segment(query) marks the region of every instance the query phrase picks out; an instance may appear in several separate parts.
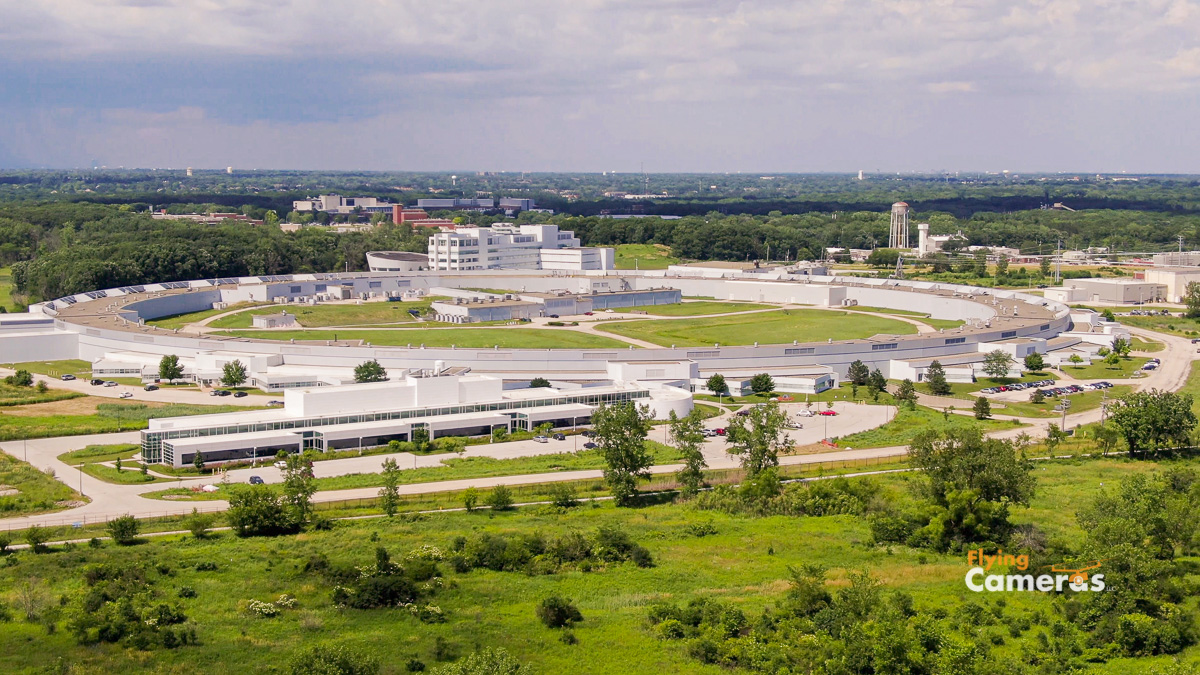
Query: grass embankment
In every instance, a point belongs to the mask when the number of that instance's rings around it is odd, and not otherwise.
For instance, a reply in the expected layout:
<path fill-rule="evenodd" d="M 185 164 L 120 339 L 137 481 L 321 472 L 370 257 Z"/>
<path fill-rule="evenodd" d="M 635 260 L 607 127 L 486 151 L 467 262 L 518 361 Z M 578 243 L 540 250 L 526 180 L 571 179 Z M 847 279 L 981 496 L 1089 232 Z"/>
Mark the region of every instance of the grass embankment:
<path fill-rule="evenodd" d="M 626 510 L 602 503 L 560 511 L 537 507 L 505 512 L 447 513 L 421 517 L 343 521 L 330 530 L 273 538 L 239 539 L 224 532 L 199 541 L 186 536 L 156 537 L 134 547 L 79 548 L 45 554 L 15 553 L 15 562 L 0 567 L 0 587 L 16 588 L 33 579 L 49 602 L 65 595 L 71 605 L 79 603 L 81 568 L 105 564 L 145 563 L 156 591 L 185 612 L 200 637 L 198 645 L 148 652 L 106 644 L 79 646 L 66 628 L 67 612 L 52 633 L 38 623 L 16 619 L 0 632 L 0 671 L 28 672 L 62 661 L 84 672 L 144 670 L 147 659 L 169 672 L 258 672 L 268 663 L 285 663 L 306 644 L 335 642 L 373 655 L 397 673 L 412 655 L 433 666 L 435 639 L 464 655 L 479 646 L 502 646 L 541 673 L 728 673 L 693 659 L 683 644 L 663 641 L 645 625 L 648 606 L 662 599 L 683 604 L 696 597 L 717 597 L 754 618 L 786 595 L 790 568 L 809 563 L 828 567 L 830 591 L 845 587 L 848 573 L 866 569 L 887 587 L 910 593 L 918 612 L 955 611 L 968 599 L 1007 616 L 1056 616 L 1054 594 L 1006 594 L 1005 605 L 964 591 L 965 557 L 907 548 L 869 546 L 868 519 L 855 516 L 753 518 L 668 503 Z M 546 575 L 481 570 L 456 574 L 445 562 L 439 566 L 448 582 L 431 599 L 445 614 L 444 623 L 421 623 L 403 609 L 354 610 L 333 606 L 331 585 L 318 574 L 304 572 L 305 563 L 320 553 L 336 565 L 365 565 L 374 559 L 376 547 L 387 547 L 394 560 L 426 544 L 447 551 L 456 537 L 480 533 L 560 537 L 573 532 L 590 533 L 601 525 L 619 529 L 650 550 L 656 565 L 648 569 L 626 564 Z M 1038 464 L 1038 489 L 1029 508 L 1014 508 L 1016 522 L 1033 522 L 1053 540 L 1078 541 L 1082 534 L 1068 505 L 1082 504 L 1119 479 L 1161 468 L 1154 463 L 1112 459 Z M 535 605 L 551 594 L 572 598 L 585 618 L 572 630 L 579 643 L 570 646 L 536 620 Z M 873 477 L 882 499 L 902 505 L 911 501 L 912 474 Z M 1108 673 L 1144 673 L 1172 662 L 1169 657 L 1118 660 L 1094 667 Z M 271 619 L 256 618 L 245 609 L 249 600 L 271 601 L 286 593 L 296 596 L 296 606 Z M 1017 651 L 1049 628 L 1037 625 L 1001 640 L 996 649 Z M 194 597 L 178 598 L 183 586 L 195 590 Z M 1189 662 L 1199 652 L 1194 646 L 1181 655 Z"/>
<path fill-rule="evenodd" d="M 0 514 L 0 518 L 6 518 L 61 510 L 69 506 L 68 502 L 75 502 L 83 499 L 77 492 L 48 474 L 21 460 L 0 452 Z"/>
<path fill-rule="evenodd" d="M 1131 377 L 1134 373 L 1139 372 L 1141 368 L 1150 359 L 1135 357 L 1123 357 L 1116 366 L 1111 366 L 1098 359 L 1088 366 L 1063 366 L 1060 370 L 1064 373 L 1076 379 L 1089 380 L 1125 379 Z"/>
<path fill-rule="evenodd" d="M 463 480 L 516 475 L 602 469 L 606 464 L 597 450 L 570 451 L 570 445 L 564 444 L 563 453 L 511 459 L 497 459 L 482 457 L 445 458 L 441 467 L 425 467 L 400 471 L 399 484 L 414 484 L 453 480 Z M 378 487 L 382 485 L 382 475 L 377 472 L 315 479 L 317 489 L 322 491 Z M 144 495 L 149 498 L 171 497 L 173 501 L 183 496 L 193 500 L 222 500 L 228 498 L 228 494 L 219 491 L 215 493 L 194 492 L 186 488 L 174 488 Z M 681 457 L 674 448 L 651 441 L 647 443 L 655 464 L 668 464 L 679 461 Z M 271 488 L 282 493 L 282 485 L 274 484 Z M 230 489 L 239 489 L 241 485 L 232 485 Z"/>
<path fill-rule="evenodd" d="M 275 307 L 268 303 L 244 302 L 235 304 L 222 309 L 212 309 L 195 312 L 166 316 L 146 321 L 147 325 L 149 325 L 168 330 L 178 329 L 190 324 L 198 322 L 208 318 L 229 312 L 234 312 L 257 307 L 269 306 Z"/>
<path fill-rule="evenodd" d="M 616 269 L 639 269 L 643 270 L 660 269 L 665 269 L 671 265 L 680 263 L 680 258 L 672 256 L 670 246 L 658 244 L 623 244 L 615 247 L 616 251 L 614 264 Z"/>
<path fill-rule="evenodd" d="M 973 425 L 982 426 L 985 431 L 1019 427 L 1019 423 L 997 420 L 976 420 L 970 416 L 939 411 L 922 406 L 917 406 L 916 410 L 899 409 L 893 419 L 880 427 L 835 439 L 839 448 L 870 448 L 908 445 L 918 434 L 928 431 L 944 431 L 948 429 Z"/>
<path fill-rule="evenodd" d="M 91 362 L 75 359 L 53 361 L 33 362 L 5 363 L 4 367 L 16 370 L 26 370 L 32 373 L 54 378 L 58 378 L 65 374 L 75 375 L 78 379 L 91 379 Z"/>
<path fill-rule="evenodd" d="M 697 316 L 728 313 L 737 313 L 758 310 L 768 310 L 776 308 L 772 305 L 738 302 L 698 301 L 677 304 L 633 307 L 629 310 L 644 311 L 649 315 L 660 316 Z"/>
<path fill-rule="evenodd" d="M 250 309 L 214 320 L 207 325 L 216 328 L 251 328 L 253 315 L 276 314 L 283 310 L 294 314 L 300 325 L 306 328 L 317 328 L 333 326 L 366 326 L 417 323 L 408 310 L 415 310 L 422 314 L 428 314 L 432 302 L 444 298 L 430 297 L 419 301 L 409 302 L 373 302 L 361 304 L 323 304 L 312 306 L 273 306 Z"/>
<path fill-rule="evenodd" d="M 390 330 L 347 330 L 339 332 L 320 330 L 222 331 L 220 335 L 284 341 L 291 340 L 302 341 L 361 340 L 374 345 L 387 346 L 424 345 L 428 347 L 457 347 L 475 349 L 490 349 L 497 345 L 501 348 L 554 349 L 585 348 L 629 349 L 628 343 L 600 336 L 569 330 L 522 328 L 474 328 L 428 329 L 409 328 Z"/>
<path fill-rule="evenodd" d="M 6 407 L 39 404 L 84 397 L 83 393 L 54 389 L 49 389 L 43 392 L 32 386 L 28 387 L 9 385 L 0 381 L 0 407 Z"/>
<path fill-rule="evenodd" d="M 113 432 L 147 429 L 149 419 L 155 418 L 218 413 L 251 410 L 256 408 L 245 406 L 199 405 L 183 404 L 100 403 L 94 406 L 94 412 L 87 414 L 38 414 L 38 406 L 28 406 L 16 412 L 22 414 L 0 413 L 0 441 Z"/>
<path fill-rule="evenodd" d="M 1152 340 L 1147 340 L 1134 336 L 1131 340 L 1131 346 L 1133 351 L 1151 353 L 1161 351 L 1165 349 L 1164 343 Z"/>
<path fill-rule="evenodd" d="M 881 316 L 855 315 L 840 311 L 814 310 L 803 309 L 706 318 L 659 321 L 653 320 L 618 322 L 599 326 L 598 330 L 647 341 L 663 346 L 692 346 L 768 344 L 790 343 L 794 341 L 810 342 L 864 338 L 879 334 L 903 335 L 916 333 L 916 327 L 910 324 Z"/>
<path fill-rule="evenodd" d="M 1193 319 L 1183 318 L 1178 315 L 1167 314 L 1169 315 L 1141 316 L 1128 316 L 1124 315 L 1116 317 L 1119 322 L 1131 327 L 1141 328 L 1178 336 L 1191 338 L 1200 336 L 1200 318 Z"/>

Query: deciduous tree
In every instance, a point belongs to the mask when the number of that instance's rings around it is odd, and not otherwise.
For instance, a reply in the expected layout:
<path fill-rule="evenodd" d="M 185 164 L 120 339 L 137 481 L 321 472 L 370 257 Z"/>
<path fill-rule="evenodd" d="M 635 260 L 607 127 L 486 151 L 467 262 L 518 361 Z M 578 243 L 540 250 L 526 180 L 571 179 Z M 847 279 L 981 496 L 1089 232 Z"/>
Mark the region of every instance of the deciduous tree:
<path fill-rule="evenodd" d="M 784 432 L 787 417 L 776 403 L 772 402 L 751 408 L 747 416 L 734 416 L 727 428 L 728 453 L 740 456 L 742 465 L 746 472 L 749 480 L 765 470 L 779 465 L 778 454 L 787 447 Z"/>
<path fill-rule="evenodd" d="M 382 382 L 388 380 L 386 372 L 382 365 L 376 360 L 373 359 L 362 363 L 355 367 L 354 374 L 355 382 L 360 383 Z"/>
<path fill-rule="evenodd" d="M 633 400 L 609 405 L 599 405 L 592 417 L 598 449 L 605 461 L 604 477 L 611 490 L 618 505 L 627 507 L 637 494 L 637 479 L 649 475 L 648 470 L 652 463 L 652 458 L 645 446 L 651 419 L 649 408 L 645 406 L 638 406 Z"/>
<path fill-rule="evenodd" d="M 670 414 L 670 435 L 671 443 L 682 454 L 684 467 L 676 474 L 682 486 L 681 493 L 686 496 L 695 496 L 704 483 L 703 470 L 707 466 L 702 451 L 705 438 L 701 410 L 694 407 L 686 416 L 680 417 L 672 410 Z"/>

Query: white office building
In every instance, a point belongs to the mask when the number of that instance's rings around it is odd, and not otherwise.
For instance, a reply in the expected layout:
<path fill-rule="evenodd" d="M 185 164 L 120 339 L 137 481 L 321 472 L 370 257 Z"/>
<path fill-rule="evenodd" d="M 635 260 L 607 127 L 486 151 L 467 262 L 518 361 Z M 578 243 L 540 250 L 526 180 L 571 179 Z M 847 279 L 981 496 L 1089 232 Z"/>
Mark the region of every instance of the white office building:
<path fill-rule="evenodd" d="M 615 250 L 611 248 L 581 248 L 579 239 L 571 231 L 560 231 L 556 225 L 524 225 L 498 224 L 491 227 L 472 227 L 437 233 L 430 237 L 428 247 L 429 269 L 436 270 L 532 269 L 589 270 L 613 269 L 615 262 Z"/>
<path fill-rule="evenodd" d="M 356 213 L 392 213 L 394 205 L 390 202 L 372 197 L 345 197 L 335 194 L 329 194 L 307 199 L 293 201 L 293 210 L 299 212 L 312 212 L 321 211 L 336 215 L 348 215 Z"/>

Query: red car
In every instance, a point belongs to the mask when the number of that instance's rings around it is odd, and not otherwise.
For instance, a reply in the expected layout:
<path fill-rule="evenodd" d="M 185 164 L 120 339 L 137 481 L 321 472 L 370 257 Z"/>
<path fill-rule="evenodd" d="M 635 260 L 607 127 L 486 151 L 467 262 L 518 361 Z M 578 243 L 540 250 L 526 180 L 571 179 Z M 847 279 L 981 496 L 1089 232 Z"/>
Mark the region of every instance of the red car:
<path fill-rule="evenodd" d="M 822 410 L 817 412 L 818 415 L 831 416 L 835 416 L 838 414 L 835 410 Z"/>
<path fill-rule="evenodd" d="M 725 428 L 718 428 L 714 430 L 717 435 L 720 436 L 725 436 L 727 432 Z"/>

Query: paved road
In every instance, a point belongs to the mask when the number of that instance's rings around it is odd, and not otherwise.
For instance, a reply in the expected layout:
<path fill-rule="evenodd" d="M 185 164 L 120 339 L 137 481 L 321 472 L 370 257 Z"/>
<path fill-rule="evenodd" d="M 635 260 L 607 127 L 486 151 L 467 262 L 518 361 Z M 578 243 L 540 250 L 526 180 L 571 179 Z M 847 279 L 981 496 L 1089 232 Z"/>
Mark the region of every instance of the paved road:
<path fill-rule="evenodd" d="M 58 524 L 95 521 L 126 513 L 144 517 L 188 513 L 195 507 L 202 511 L 222 510 L 228 506 L 225 501 L 175 502 L 146 499 L 139 494 L 169 487 L 171 483 L 130 486 L 113 485 L 82 475 L 83 493 L 93 500 L 89 504 L 66 512 L 0 520 L 0 529 L 19 529 L 35 524 Z M 794 413 L 805 407 L 803 403 L 783 404 L 791 419 L 798 419 L 806 428 L 788 432 L 798 445 L 812 444 L 827 436 L 843 436 L 882 424 L 894 409 L 838 401 L 833 408 L 841 413 L 835 417 L 797 418 Z M 27 448 L 29 460 L 36 468 L 52 468 L 61 481 L 78 489 L 81 472 L 56 460 L 58 454 L 94 443 L 137 442 L 138 433 L 65 437 L 0 443 L 0 449 L 20 459 Z M 1185 384 L 1196 353 L 1189 340 L 1136 329 L 1132 332 L 1164 342 L 1165 350 L 1158 353 L 1163 365 L 1147 377 L 1129 382 L 1141 389 L 1177 390 Z M 488 488 L 501 484 L 512 485 L 601 478 L 600 470 L 533 474 L 402 485 L 401 494 L 420 494 L 459 490 L 469 487 Z M 510 458 L 570 450 L 580 440 L 569 436 L 569 440 L 542 444 L 531 441 L 472 446 L 465 455 Z M 908 450 L 904 445 L 880 448 L 839 450 L 832 452 L 780 457 L 784 465 L 876 459 L 903 455 Z M 319 477 L 376 471 L 389 455 L 370 456 L 320 462 L 314 466 Z M 1011 438 L 1024 434 L 1043 437 L 1049 424 L 1059 423 L 1060 418 L 1018 418 L 997 414 L 996 419 L 1019 419 L 1030 426 L 991 432 L 992 437 Z M 704 453 L 710 469 L 737 468 L 737 458 L 726 454 L 724 439 L 714 438 L 705 443 Z M 321 502 L 377 496 L 378 488 L 318 492 L 314 500 Z M 401 467 L 433 466 L 451 455 L 415 456 L 405 452 L 394 455 Z M 253 473 L 272 483 L 282 478 L 272 466 L 230 471 L 230 480 L 244 481 Z M 1101 410 L 1097 409 L 1066 416 L 1069 428 L 1100 421 Z M 665 443 L 668 430 L 664 425 L 653 428 L 650 439 Z M 710 429 L 726 425 L 729 412 L 705 422 Z M 652 473 L 661 474 L 679 470 L 678 464 L 652 467 Z"/>

